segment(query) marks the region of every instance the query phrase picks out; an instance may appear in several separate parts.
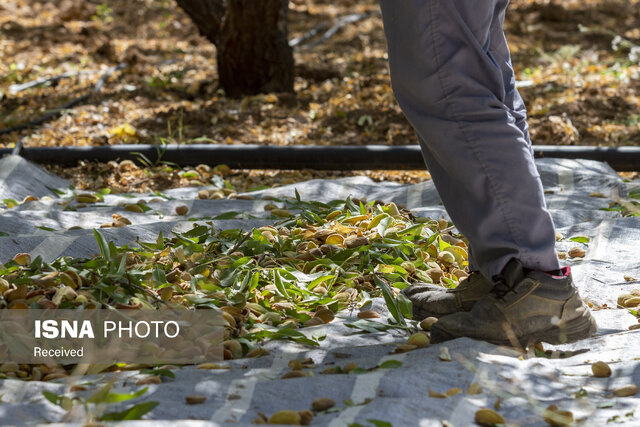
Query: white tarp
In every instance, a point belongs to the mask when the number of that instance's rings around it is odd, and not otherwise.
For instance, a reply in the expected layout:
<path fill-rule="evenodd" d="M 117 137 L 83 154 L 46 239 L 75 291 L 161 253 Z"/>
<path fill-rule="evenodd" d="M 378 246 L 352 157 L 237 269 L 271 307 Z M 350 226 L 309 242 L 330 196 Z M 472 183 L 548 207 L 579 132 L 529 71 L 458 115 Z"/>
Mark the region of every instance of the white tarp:
<path fill-rule="evenodd" d="M 563 236 L 589 236 L 585 260 L 564 262 L 572 266 L 574 278 L 584 298 L 599 307 L 608 307 L 594 311 L 600 330 L 594 338 L 555 349 L 577 351 L 575 356 L 564 358 L 523 357 L 511 350 L 467 339 L 460 339 L 403 354 L 390 354 L 396 344 L 407 339 L 399 331 L 360 335 L 343 325 L 350 313 L 345 313 L 329 325 L 305 329 L 309 334 L 322 327 L 328 335 L 317 349 L 279 341 L 266 344 L 271 354 L 260 358 L 230 361 L 230 370 L 197 370 L 191 366 L 176 371 L 176 378 L 150 387 L 149 392 L 139 399 L 161 402 L 146 418 L 154 421 L 132 421 L 125 424 L 248 426 L 260 411 L 268 415 L 282 409 L 309 410 L 313 399 L 324 396 L 336 400 L 338 410 L 316 416 L 312 425 L 346 426 L 354 422 L 370 427 L 369 419 L 385 420 L 395 426 L 440 426 L 443 419 L 458 427 L 472 424 L 475 411 L 481 407 L 493 407 L 499 398 L 501 415 L 512 425 L 545 426 L 540 413 L 551 403 L 572 411 L 582 425 L 602 425 L 615 421 L 640 426 L 639 396 L 621 398 L 611 396 L 612 388 L 631 383 L 640 384 L 640 330 L 628 331 L 628 327 L 638 321 L 624 309 L 616 309 L 616 296 L 640 287 L 639 281 L 625 281 L 624 275 L 640 278 L 640 218 L 621 218 L 618 213 L 601 210 L 627 193 L 628 187 L 609 166 L 594 161 L 545 159 L 537 161 L 554 221 Z M 41 197 L 39 201 L 0 211 L 0 263 L 23 251 L 50 260 L 62 255 L 90 256 L 98 252 L 91 230 L 110 220 L 113 213 L 125 214 L 134 225 L 116 229 L 103 229 L 105 236 L 119 244 L 154 240 L 158 232 L 190 228 L 193 223 L 173 214 L 176 205 L 188 205 L 190 218 L 214 217 L 230 210 L 265 217 L 263 196 L 293 196 L 295 187 L 303 199 L 325 201 L 349 196 L 397 202 L 424 216 L 438 217 L 446 215 L 431 181 L 414 185 L 375 182 L 363 177 L 313 181 L 252 193 L 257 200 L 197 200 L 197 188 L 165 191 L 171 199 L 149 205 L 154 209 L 144 214 L 134 214 L 118 206 L 141 199 L 150 200 L 154 195 L 108 195 L 102 204 L 67 212 L 51 188 L 67 191 L 68 183 L 15 156 L 0 159 L 0 197 L 20 200 L 29 195 Z M 44 399 L 41 391 L 68 392 L 67 383 L 0 380 L 0 425 L 18 425 L 66 421 L 63 410 Z M 320 370 L 353 362 L 367 370 L 386 360 L 401 360 L 402 366 L 395 369 L 378 369 L 362 374 L 321 375 Z M 291 359 L 311 357 L 315 363 L 314 376 L 280 380 Z M 116 377 L 119 390 L 136 390 L 137 371 L 88 377 L 75 381 L 100 383 Z M 464 390 L 474 381 L 482 384 L 483 394 L 471 395 L 464 393 L 443 399 L 429 397 L 428 388 L 442 393 L 456 386 Z M 270 221 L 262 219 L 214 220 L 217 228 L 249 228 Z M 609 378 L 590 377 L 590 363 L 601 359 L 611 364 L 614 374 Z M 205 404 L 188 406 L 183 397 L 194 394 L 209 396 Z M 447 363 L 438 358 L 441 346 L 447 346 L 453 360 Z M 582 244 L 561 240 L 558 251 Z M 374 308 L 386 317 L 385 305 L 376 299 Z M 348 400 L 363 405 L 349 406 L 342 402 Z M 605 196 L 594 198 L 594 191 Z M 67 230 L 77 225 L 83 229 Z"/>

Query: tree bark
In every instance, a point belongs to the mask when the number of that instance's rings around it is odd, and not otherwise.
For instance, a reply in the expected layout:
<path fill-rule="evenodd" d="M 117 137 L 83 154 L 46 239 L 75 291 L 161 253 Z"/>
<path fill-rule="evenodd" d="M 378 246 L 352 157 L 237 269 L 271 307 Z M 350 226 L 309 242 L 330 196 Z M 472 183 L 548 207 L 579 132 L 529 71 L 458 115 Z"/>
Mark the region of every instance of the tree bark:
<path fill-rule="evenodd" d="M 233 97 L 273 92 L 293 92 L 294 70 L 293 52 L 288 42 L 287 31 L 287 20 L 288 0 L 177 0 L 178 4 L 191 18 L 204 36 L 216 45 L 219 78 L 220 84 L 228 96 Z"/>
<path fill-rule="evenodd" d="M 179 7 L 184 10 L 197 27 L 201 35 L 207 38 L 211 43 L 216 44 L 218 43 L 226 8 L 226 0 L 176 0 Z"/>

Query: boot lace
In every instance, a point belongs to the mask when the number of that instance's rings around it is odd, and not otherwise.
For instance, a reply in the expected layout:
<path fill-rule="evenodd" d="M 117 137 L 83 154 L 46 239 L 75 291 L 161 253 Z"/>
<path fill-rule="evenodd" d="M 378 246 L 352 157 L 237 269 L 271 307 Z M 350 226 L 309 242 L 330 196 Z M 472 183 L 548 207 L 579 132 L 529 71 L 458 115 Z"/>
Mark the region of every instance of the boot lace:
<path fill-rule="evenodd" d="M 499 299 L 503 299 L 505 296 L 514 291 L 513 287 L 507 284 L 503 277 L 498 276 L 494 276 L 492 280 L 495 284 L 491 292 L 493 294 Z"/>

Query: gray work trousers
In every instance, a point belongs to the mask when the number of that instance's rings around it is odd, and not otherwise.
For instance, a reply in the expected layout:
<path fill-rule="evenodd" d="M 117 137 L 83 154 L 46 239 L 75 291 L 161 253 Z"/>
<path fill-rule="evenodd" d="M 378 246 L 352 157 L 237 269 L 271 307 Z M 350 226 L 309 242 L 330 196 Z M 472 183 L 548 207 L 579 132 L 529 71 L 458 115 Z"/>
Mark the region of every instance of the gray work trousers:
<path fill-rule="evenodd" d="M 509 50 L 503 31 L 504 15 L 509 0 L 380 0 L 388 46 L 392 86 L 399 105 L 417 132 L 425 161 L 448 213 L 459 230 L 469 240 L 473 258 L 472 262 L 488 279 L 499 275 L 510 258 L 519 259 L 526 268 L 545 271 L 556 270 L 559 266 L 555 250 L 555 233 L 551 217 L 546 208 L 540 176 L 535 166 L 526 120 L 525 106 L 516 88 Z"/>

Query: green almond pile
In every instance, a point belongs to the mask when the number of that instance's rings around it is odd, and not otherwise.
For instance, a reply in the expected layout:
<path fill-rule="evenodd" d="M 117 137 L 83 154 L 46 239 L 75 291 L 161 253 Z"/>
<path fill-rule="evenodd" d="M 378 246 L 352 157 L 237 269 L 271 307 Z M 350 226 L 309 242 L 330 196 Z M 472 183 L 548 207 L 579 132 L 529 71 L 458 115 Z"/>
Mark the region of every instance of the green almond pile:
<path fill-rule="evenodd" d="M 136 247 L 117 247 L 98 231 L 94 231 L 101 253 L 92 258 L 61 257 L 48 264 L 39 257 L 33 260 L 26 254 L 19 254 L 0 268 L 0 308 L 10 309 L 27 308 L 104 308 L 154 310 L 163 305 L 185 307 L 191 309 L 222 309 L 225 321 L 225 355 L 227 359 L 266 354 L 259 344 L 269 339 L 287 339 L 313 345 L 323 336 L 303 334 L 297 329 L 331 322 L 339 310 L 365 308 L 372 297 L 383 296 L 391 314 L 389 324 L 403 327 L 411 316 L 411 303 L 398 291 L 416 282 L 435 283 L 454 288 L 468 273 L 467 245 L 463 237 L 453 234 L 453 227 L 443 219 L 416 218 L 393 203 L 365 202 L 350 199 L 328 203 L 306 202 L 297 197 L 286 201 L 290 216 L 273 224 L 245 232 L 238 229 L 217 230 L 211 222 L 195 223 L 191 230 L 165 238 L 161 233 L 155 242 L 137 242 Z"/>

